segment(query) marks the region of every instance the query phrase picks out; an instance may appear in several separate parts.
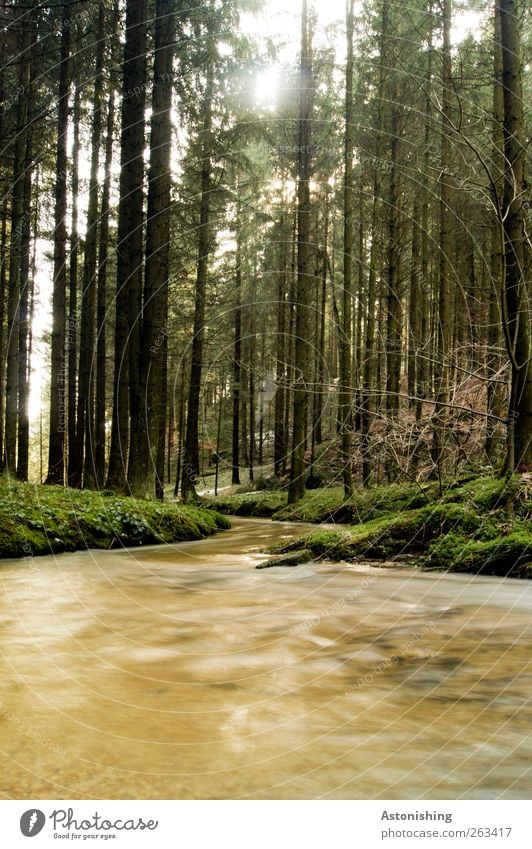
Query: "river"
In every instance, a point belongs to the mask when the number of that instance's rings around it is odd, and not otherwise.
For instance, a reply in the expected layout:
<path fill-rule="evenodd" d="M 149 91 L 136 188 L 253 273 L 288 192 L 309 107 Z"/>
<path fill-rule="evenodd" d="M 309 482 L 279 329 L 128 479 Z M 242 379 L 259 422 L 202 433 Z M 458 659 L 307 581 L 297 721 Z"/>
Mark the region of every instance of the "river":
<path fill-rule="evenodd" d="M 532 582 L 458 575 L 420 574 L 411 569 L 325 563 L 256 571 L 260 547 L 277 538 L 304 531 L 305 525 L 236 519 L 233 530 L 200 542 L 122 551 L 91 551 L 23 561 L 5 561 L 0 565 L 1 691 L 0 715 L 1 789 L 2 798 L 226 799 L 230 798 L 519 799 L 532 795 Z"/>

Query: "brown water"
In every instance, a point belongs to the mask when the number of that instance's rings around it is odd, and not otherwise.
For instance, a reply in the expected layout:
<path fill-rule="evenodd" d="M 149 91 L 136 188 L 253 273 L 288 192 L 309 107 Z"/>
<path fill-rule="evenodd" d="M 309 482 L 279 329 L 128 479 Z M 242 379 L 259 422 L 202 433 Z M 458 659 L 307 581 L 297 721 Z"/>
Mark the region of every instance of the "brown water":
<path fill-rule="evenodd" d="M 114 552 L 89 552 L 25 561 L 5 561 L 0 567 L 1 698 L 0 709 L 1 795 L 5 798 L 529 798 L 532 794 L 532 582 L 417 573 L 404 568 L 384 569 L 338 564 L 308 564 L 295 568 L 255 570 L 259 548 L 275 537 L 301 531 L 303 526 L 240 519 L 232 531 L 198 543 Z"/>

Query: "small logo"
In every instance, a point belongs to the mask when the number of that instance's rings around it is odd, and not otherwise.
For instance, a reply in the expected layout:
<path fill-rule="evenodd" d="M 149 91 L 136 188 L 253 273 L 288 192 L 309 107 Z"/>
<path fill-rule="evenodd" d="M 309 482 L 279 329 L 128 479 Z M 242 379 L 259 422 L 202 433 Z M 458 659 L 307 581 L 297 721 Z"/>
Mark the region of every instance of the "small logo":
<path fill-rule="evenodd" d="M 33 837 L 39 834 L 45 825 L 46 819 L 45 814 L 41 811 L 37 809 L 30 809 L 23 814 L 20 819 L 20 828 L 23 835 L 27 837 Z"/>

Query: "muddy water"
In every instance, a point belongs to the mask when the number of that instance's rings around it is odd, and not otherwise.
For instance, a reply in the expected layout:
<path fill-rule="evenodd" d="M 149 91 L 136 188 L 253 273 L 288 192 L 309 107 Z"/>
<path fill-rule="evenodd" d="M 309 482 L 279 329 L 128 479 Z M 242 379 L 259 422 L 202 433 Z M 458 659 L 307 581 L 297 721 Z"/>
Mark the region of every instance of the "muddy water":
<path fill-rule="evenodd" d="M 6 561 L 0 567 L 0 699 L 0 794 L 5 798 L 529 798 L 532 793 L 532 582 L 422 574 L 405 569 L 375 569 L 368 565 L 310 564 L 291 569 L 255 570 L 259 548 L 273 538 L 301 531 L 301 526 L 240 520 L 232 531 L 198 543 L 116 552 L 87 552 L 22 562 Z"/>

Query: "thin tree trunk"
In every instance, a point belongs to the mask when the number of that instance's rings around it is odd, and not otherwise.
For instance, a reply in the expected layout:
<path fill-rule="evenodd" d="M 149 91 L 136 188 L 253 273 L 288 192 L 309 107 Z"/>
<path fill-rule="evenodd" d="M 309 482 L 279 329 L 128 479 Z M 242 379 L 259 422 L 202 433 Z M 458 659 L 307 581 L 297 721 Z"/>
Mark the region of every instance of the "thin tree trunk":
<path fill-rule="evenodd" d="M 75 85 L 73 111 L 72 183 L 72 203 L 70 245 L 69 294 L 68 312 L 66 336 L 66 345 L 68 360 L 68 449 L 67 482 L 70 487 L 80 486 L 81 481 L 76 472 L 77 465 L 76 458 L 77 365 L 77 335 L 78 323 L 77 310 L 78 288 L 78 261 L 80 244 L 78 227 L 79 215 L 79 167 L 81 112 L 81 87 L 79 83 L 79 60 L 74 63 L 74 77 L 73 84 Z"/>
<path fill-rule="evenodd" d="M 521 52 L 518 10 L 515 0 L 500 0 L 504 114 L 504 147 L 505 167 L 503 196 L 504 234 L 504 297 L 506 313 L 505 333 L 511 365 L 511 382 L 506 467 L 511 470 L 528 473 L 532 468 L 532 369 L 530 343 L 530 315 L 529 311 L 530 283 L 527 279 L 525 220 L 525 203 L 526 197 L 524 128 L 521 71 Z"/>
<path fill-rule="evenodd" d="M 195 497 L 195 485 L 199 470 L 199 416 L 205 322 L 205 306 L 207 277 L 211 246 L 211 226 L 210 217 L 212 181 L 211 170 L 213 123 L 214 71 L 214 35 L 210 24 L 208 28 L 209 46 L 209 53 L 206 72 L 206 84 L 203 108 L 203 126 L 200 217 L 198 232 L 198 252 L 195 299 L 195 307 L 187 417 L 187 423 L 182 480 L 182 498 L 185 503 Z"/>
<path fill-rule="evenodd" d="M 29 119 L 29 101 L 31 26 L 28 13 L 22 18 L 18 42 L 20 52 L 18 74 L 17 122 L 13 153 L 10 254 L 9 265 L 8 308 L 8 325 L 5 427 L 5 469 L 10 476 L 16 473 L 17 427 L 19 396 L 19 347 L 20 301 L 23 284 L 22 276 L 25 248 L 24 244 L 28 229 L 29 211 L 25 209 L 25 194 L 28 188 L 26 178 L 28 146 L 27 142 Z"/>
<path fill-rule="evenodd" d="M 83 271 L 83 282 L 81 312 L 80 347 L 76 428 L 76 438 L 75 461 L 73 471 L 74 485 L 79 486 L 83 483 L 86 488 L 94 487 L 93 452 L 94 426 L 94 384 L 95 360 L 94 353 L 96 309 L 97 271 L 99 167 L 102 121 L 102 103 L 105 20 L 104 4 L 100 2 L 96 38 L 96 58 L 93 97 L 93 105 L 91 136 L 91 160 L 89 184 L 89 195 Z"/>
<path fill-rule="evenodd" d="M 136 358 L 133 366 L 136 370 L 139 356 L 138 335 L 140 318 L 138 300 L 142 290 L 144 177 L 145 104 L 147 38 L 146 18 L 147 0 L 128 0 L 126 7 L 126 31 L 123 68 L 122 95 L 120 197 L 118 219 L 117 274 L 112 428 L 107 487 L 120 490 L 126 488 L 126 475 L 130 438 L 129 421 L 136 423 L 136 410 L 131 408 L 130 377 L 132 359 Z M 133 383 L 138 375 L 132 375 Z"/>
<path fill-rule="evenodd" d="M 399 412 L 399 402 L 401 359 L 402 306 L 401 295 L 399 235 L 400 223 L 400 192 L 398 168 L 399 158 L 399 116 L 396 101 L 396 87 L 394 86 L 391 98 L 392 105 L 390 176 L 387 236 L 388 240 L 387 257 L 387 267 L 386 314 L 387 318 L 386 331 L 386 409 L 389 417 L 394 420 Z"/>
<path fill-rule="evenodd" d="M 378 359 L 375 348 L 376 342 L 377 269 L 379 258 L 379 246 L 380 210 L 382 203 L 382 171 L 381 162 L 383 146 L 384 112 L 383 105 L 387 69 L 386 64 L 389 33 L 389 0 L 382 1 L 377 110 L 376 144 L 373 183 L 373 198 L 371 222 L 371 243 L 366 311 L 366 328 L 364 344 L 363 389 L 361 396 L 361 427 L 362 475 L 364 487 L 370 484 L 374 467 L 374 461 L 370 454 L 370 442 L 369 437 L 373 412 L 375 405 L 373 395 L 377 382 Z"/>
<path fill-rule="evenodd" d="M 32 228 L 31 223 L 32 179 L 32 132 L 31 120 L 26 136 L 26 154 L 24 180 L 24 217 L 21 246 L 20 285 L 18 340 L 19 353 L 18 358 L 18 399 L 17 422 L 17 476 L 19 480 L 27 481 L 29 469 L 29 382 L 28 377 L 29 355 L 30 297 L 32 283 L 30 279 L 31 271 L 31 242 Z"/>
<path fill-rule="evenodd" d="M 109 241 L 111 174 L 113 155 L 113 133 L 115 118 L 115 81 L 113 73 L 111 77 L 106 126 L 104 179 L 102 191 L 97 278 L 97 310 L 96 321 L 97 329 L 96 354 L 95 438 L 94 457 L 94 469 L 95 485 L 99 488 L 104 486 L 105 476 L 106 444 L 106 420 L 107 334 L 106 330 Z M 116 4 L 113 14 L 113 25 L 116 29 L 118 22 L 118 9 Z M 114 45 L 110 56 L 113 63 L 116 52 Z"/>
<path fill-rule="evenodd" d="M 66 0 L 63 7 L 60 56 L 57 131 L 55 198 L 54 256 L 52 310 L 51 369 L 50 396 L 50 434 L 49 441 L 47 485 L 64 484 L 65 464 L 65 442 L 66 420 L 65 387 L 66 295 L 67 273 L 67 233 L 66 226 L 67 204 L 68 154 L 68 131 L 70 60 L 70 36 L 71 0 Z"/>
<path fill-rule="evenodd" d="M 302 0 L 300 77 L 300 104 L 298 134 L 299 143 L 297 229 L 297 270 L 294 369 L 293 414 L 291 465 L 288 502 L 294 503 L 305 495 L 305 447 L 307 423 L 309 368 L 311 361 L 309 346 L 310 328 L 310 310 L 312 287 L 310 275 L 310 211 L 311 147 L 312 140 L 311 129 L 313 98 L 313 78 L 311 49 L 311 30 L 308 11 L 308 0 Z"/>
<path fill-rule="evenodd" d="M 286 227 L 284 214 L 281 214 L 279 225 L 280 239 L 282 247 L 280 253 L 280 266 L 277 285 L 277 301 L 276 305 L 277 317 L 276 356 L 276 390 L 274 398 L 274 474 L 278 479 L 283 471 L 283 460 L 286 454 L 285 412 L 286 394 L 286 311 L 288 248 L 288 241 L 285 231 Z"/>
<path fill-rule="evenodd" d="M 240 485 L 240 410 L 241 388 L 242 328 L 242 272 L 241 223 L 240 202 L 237 196 L 236 242 L 235 294 L 234 314 L 233 371 L 232 414 L 232 485 Z M 239 189 L 237 180 L 237 194 Z"/>
<path fill-rule="evenodd" d="M 446 430 L 447 406 L 449 389 L 450 352 L 451 338 L 451 288 L 450 284 L 451 268 L 450 262 L 452 249 L 451 232 L 451 180 L 450 176 L 451 144 L 449 123 L 451 118 L 452 71 L 451 58 L 451 0 L 442 0 L 443 45 L 442 50 L 442 100 L 441 129 L 442 133 L 441 152 L 439 242 L 440 259 L 439 268 L 439 290 L 437 328 L 437 344 L 434 370 L 435 392 L 435 406 L 432 451 L 432 458 L 440 482 L 442 477 Z"/>
<path fill-rule="evenodd" d="M 345 497 L 350 498 L 353 493 L 353 482 L 351 452 L 352 410 L 351 338 L 352 330 L 352 276 L 353 218 L 354 199 L 353 193 L 354 113 L 353 88 L 354 70 L 353 47 L 354 13 L 354 0 L 348 0 L 346 22 L 347 42 L 345 109 L 344 160 L 344 190 L 343 273 L 342 327 L 339 342 L 339 371 L 340 377 L 339 410 L 343 483 Z"/>

